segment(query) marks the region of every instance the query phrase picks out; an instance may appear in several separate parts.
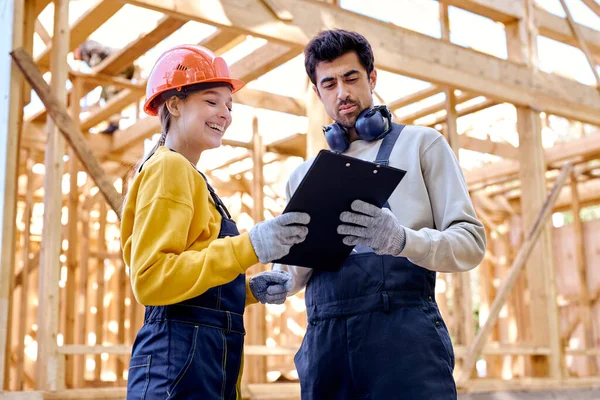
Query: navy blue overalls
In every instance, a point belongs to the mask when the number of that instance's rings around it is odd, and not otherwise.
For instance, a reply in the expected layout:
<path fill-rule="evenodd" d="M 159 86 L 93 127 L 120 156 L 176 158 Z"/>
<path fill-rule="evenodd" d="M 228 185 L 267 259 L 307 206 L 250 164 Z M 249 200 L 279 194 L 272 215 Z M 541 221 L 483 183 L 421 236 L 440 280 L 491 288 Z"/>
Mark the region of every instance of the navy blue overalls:
<path fill-rule="evenodd" d="M 212 288 L 200 296 L 169 306 L 146 306 L 144 324 L 134 342 L 129 369 L 127 399 L 236 399 L 237 395 L 236 387 L 241 365 L 244 335 L 243 316 L 246 294 L 245 275 L 241 274 L 233 281 L 227 284 Z M 222 202 L 207 182 L 211 196 L 222 218 L 219 238 L 239 235 L 239 231 Z"/>
<path fill-rule="evenodd" d="M 458 398 L 452 373 L 454 366 L 454 354 L 449 334 L 435 301 L 435 273 L 415 265 L 406 258 L 376 255 L 369 247 L 357 246 L 338 272 L 314 270 L 307 286 L 305 296 L 308 318 L 308 327 L 301 347 L 294 358 L 299 376 L 303 400 L 361 399 L 446 400 Z M 376 159 L 377 163 L 388 165 L 391 151 L 402 130 L 402 125 L 394 124 L 393 130 L 384 138 Z"/>

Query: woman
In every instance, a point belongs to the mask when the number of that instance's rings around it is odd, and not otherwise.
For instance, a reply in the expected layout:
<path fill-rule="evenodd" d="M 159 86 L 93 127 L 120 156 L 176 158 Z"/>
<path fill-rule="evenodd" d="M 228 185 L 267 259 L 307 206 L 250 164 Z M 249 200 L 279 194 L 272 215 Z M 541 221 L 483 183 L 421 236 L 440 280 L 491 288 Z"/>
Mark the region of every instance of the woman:
<path fill-rule="evenodd" d="M 249 233 L 240 235 L 225 206 L 203 176 L 195 167 L 203 151 L 219 147 L 224 134 L 231 123 L 232 94 L 244 86 L 243 82 L 231 78 L 226 63 L 207 49 L 197 46 L 176 46 L 160 56 L 149 76 L 144 111 L 150 115 L 159 115 L 163 132 L 151 155 L 141 163 L 124 205 L 121 227 L 124 260 L 131 269 L 131 282 L 136 299 L 146 307 L 144 324 L 136 337 L 130 363 L 128 381 L 128 399 L 162 399 L 166 398 L 233 399 L 238 398 L 244 333 L 243 316 L 245 305 L 255 302 L 283 303 L 292 283 L 290 275 L 272 271 L 261 273 L 247 281 L 243 273 L 258 262 L 267 263 L 284 256 L 293 244 L 302 242 L 308 233 L 309 215 L 302 213 L 290 213 L 255 225 Z"/>

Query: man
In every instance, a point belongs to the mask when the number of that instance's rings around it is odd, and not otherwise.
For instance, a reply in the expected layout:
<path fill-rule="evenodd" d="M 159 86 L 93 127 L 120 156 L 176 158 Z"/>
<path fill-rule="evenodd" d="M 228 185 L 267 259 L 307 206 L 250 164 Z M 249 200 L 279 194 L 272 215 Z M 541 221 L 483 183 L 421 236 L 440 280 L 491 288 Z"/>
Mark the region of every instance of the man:
<path fill-rule="evenodd" d="M 116 51 L 93 40 L 88 39 L 74 50 L 74 59 L 84 61 L 90 68 L 94 68 Z M 119 93 L 119 89 L 112 85 L 107 85 L 102 87 L 100 98 L 106 103 L 113 97 Z M 120 114 L 115 114 L 110 117 L 108 127 L 100 133 L 112 134 L 119 129 Z M 119 74 L 120 76 L 129 80 L 133 79 L 135 72 L 135 66 L 132 64 Z"/>
<path fill-rule="evenodd" d="M 476 267 L 483 258 L 486 245 L 484 228 L 476 217 L 461 169 L 453 152 L 440 133 L 430 128 L 394 124 L 386 108 L 373 108 L 372 94 L 377 78 L 371 46 L 361 34 L 340 30 L 320 32 L 305 48 L 305 68 L 329 116 L 337 123 L 325 130 L 329 145 L 345 155 L 389 165 L 408 172 L 383 209 L 357 200 L 352 203 L 352 211 L 341 213 L 338 231 L 346 245 L 356 246 L 338 273 L 276 264 L 273 268 L 288 270 L 296 278 L 290 296 L 307 286 L 305 295 L 309 325 L 302 345 L 295 358 L 303 399 L 402 399 L 435 400 L 456 399 L 456 387 L 453 379 L 454 355 L 450 338 L 435 301 L 436 272 L 462 272 Z M 287 186 L 288 200 L 298 187 L 313 160 L 308 160 L 293 172 Z M 374 134 L 368 130 L 374 126 L 380 131 Z"/>

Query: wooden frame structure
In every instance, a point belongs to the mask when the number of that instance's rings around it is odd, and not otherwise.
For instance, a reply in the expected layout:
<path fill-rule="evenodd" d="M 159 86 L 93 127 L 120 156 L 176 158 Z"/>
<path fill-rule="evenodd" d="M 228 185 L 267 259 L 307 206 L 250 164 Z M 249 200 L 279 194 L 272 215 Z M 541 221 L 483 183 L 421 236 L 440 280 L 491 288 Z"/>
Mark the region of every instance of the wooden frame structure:
<path fill-rule="evenodd" d="M 1 76 L 10 78 L 5 103 L 1 103 L 0 153 L 4 159 L 0 278 L 0 397 L 23 398 L 123 398 L 129 350 L 144 311 L 133 298 L 116 239 L 121 194 L 128 188 L 128 171 L 143 153 L 143 142 L 161 129 L 156 118 L 139 119 L 132 125 L 111 135 L 89 134 L 89 130 L 125 108 L 138 104 L 144 94 L 144 82 L 120 79 L 119 72 L 192 20 L 218 28 L 200 43 L 221 55 L 251 36 L 266 39 L 266 44 L 231 65 L 232 75 L 249 82 L 300 55 L 306 42 L 321 29 L 336 27 L 358 30 L 371 40 L 379 69 L 429 82 L 432 86 L 388 104 L 394 111 L 444 92 L 446 100 L 397 117 L 408 124 L 428 116 L 427 125 L 440 127 L 456 154 L 462 149 L 495 155 L 504 159 L 464 173 L 479 216 L 487 228 L 489 247 L 484 262 L 473 272 L 455 275 L 440 274 L 438 301 L 451 331 L 457 359 L 456 377 L 460 391 L 590 387 L 600 385 L 597 306 L 600 290 L 590 278 L 594 273 L 589 247 L 592 226 L 579 218 L 582 208 L 600 204 L 600 86 L 594 87 L 538 70 L 536 40 L 539 35 L 582 49 L 593 70 L 600 59 L 600 31 L 576 24 L 564 1 L 565 19 L 535 6 L 533 0 L 439 0 L 442 38 L 438 39 L 341 9 L 337 1 L 297 0 L 161 0 L 97 1 L 74 23 L 68 24 L 68 0 L 54 0 L 54 36 L 47 33 L 37 18 L 50 0 L 16 0 L 3 26 L 12 26 L 12 36 L 1 39 L 12 54 L 2 54 Z M 264 170 L 289 158 L 309 158 L 325 145 L 320 129 L 329 119 L 310 88 L 303 99 L 247 88 L 234 96 L 235 103 L 308 118 L 308 130 L 265 144 L 256 117 L 252 123 L 252 141 L 223 140 L 236 151 L 234 156 L 206 172 L 219 192 L 239 205 L 236 215 L 246 213 L 256 222 L 277 211 L 278 197 L 265 181 Z M 289 369 L 305 326 L 301 297 L 282 310 L 253 306 L 247 310 L 245 396 L 258 399 L 264 395 L 299 396 L 299 387 L 283 372 L 276 383 L 267 383 L 268 371 Z M 70 71 L 65 57 L 128 3 L 165 14 L 155 27 L 86 73 Z M 449 7 L 456 7 L 504 24 L 508 61 L 451 43 Z M 459 118 L 505 103 L 516 106 L 519 146 L 474 137 L 458 130 Z M 550 115 L 595 127 L 592 133 L 544 150 L 541 133 Z M 81 119 L 80 99 L 99 85 L 114 85 L 122 90 L 100 108 Z M 556 241 L 557 231 L 548 222 L 551 213 L 568 211 L 574 215 L 572 247 Z M 30 86 L 46 106 L 44 110 L 24 120 L 22 107 L 28 103 Z M 561 292 L 560 276 L 576 276 L 575 294 Z M 572 269 L 566 268 L 556 256 L 557 246 L 573 255 Z M 32 54 L 34 32 L 48 45 L 34 61 Z M 234 165 L 241 166 L 226 182 L 218 172 Z M 32 231 L 41 204 L 43 208 L 43 231 Z M 581 0 L 597 15 L 599 10 L 595 0 Z M 49 86 L 41 76 L 46 71 L 53 72 Z M 580 336 L 583 346 L 572 347 L 571 340 Z M 43 180 L 34 167 L 44 164 Z M 485 365 L 485 377 L 479 377 L 479 363 Z M 79 183 L 82 171 L 92 179 Z M 72 85 L 68 91 L 63 83 L 69 78 Z M 266 268 L 258 264 L 251 273 Z"/>

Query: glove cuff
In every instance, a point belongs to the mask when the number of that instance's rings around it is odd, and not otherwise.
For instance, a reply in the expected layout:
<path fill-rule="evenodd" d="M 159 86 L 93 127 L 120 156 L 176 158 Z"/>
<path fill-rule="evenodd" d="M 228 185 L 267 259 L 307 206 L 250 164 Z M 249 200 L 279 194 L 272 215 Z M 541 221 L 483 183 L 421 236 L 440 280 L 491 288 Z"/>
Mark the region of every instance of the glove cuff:
<path fill-rule="evenodd" d="M 404 227 L 400 225 L 396 235 L 393 235 L 391 239 L 392 243 L 393 255 L 397 256 L 404 250 L 406 243 L 406 236 L 405 229 Z"/>
<path fill-rule="evenodd" d="M 250 240 L 255 253 L 261 264 L 265 264 L 269 262 L 266 248 L 260 231 L 261 227 L 259 223 L 252 228 L 249 233 Z"/>

